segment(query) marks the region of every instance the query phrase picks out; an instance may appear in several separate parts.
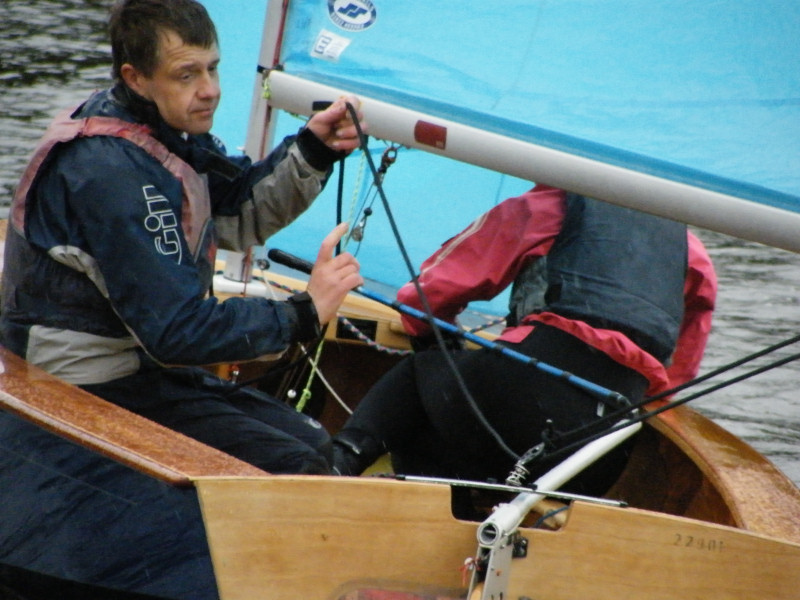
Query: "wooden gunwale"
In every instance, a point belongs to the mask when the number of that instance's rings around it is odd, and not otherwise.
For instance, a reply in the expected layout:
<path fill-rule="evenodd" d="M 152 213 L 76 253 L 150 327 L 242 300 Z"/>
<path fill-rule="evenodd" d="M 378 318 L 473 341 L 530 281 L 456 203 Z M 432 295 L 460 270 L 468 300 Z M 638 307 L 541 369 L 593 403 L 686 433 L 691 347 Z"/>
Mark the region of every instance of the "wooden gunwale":
<path fill-rule="evenodd" d="M 227 476 L 264 476 L 265 472 L 251 465 L 101 399 L 61 380 L 28 363 L 5 348 L 0 347 L 0 408 L 17 415 L 45 429 L 158 479 L 179 487 L 191 487 L 193 478 L 212 475 Z"/>

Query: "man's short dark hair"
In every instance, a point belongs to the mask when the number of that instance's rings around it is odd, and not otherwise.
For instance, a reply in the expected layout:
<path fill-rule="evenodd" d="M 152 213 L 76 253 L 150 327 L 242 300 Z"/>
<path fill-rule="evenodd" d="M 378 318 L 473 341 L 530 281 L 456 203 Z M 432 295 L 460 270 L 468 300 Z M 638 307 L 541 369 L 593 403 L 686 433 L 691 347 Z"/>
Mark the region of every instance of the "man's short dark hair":
<path fill-rule="evenodd" d="M 112 50 L 113 69 L 112 74 L 118 81 L 121 77 L 120 71 L 123 64 L 129 63 L 148 77 L 152 76 L 159 62 L 158 52 L 160 36 L 166 31 L 173 31 L 187 44 L 204 48 L 209 48 L 218 42 L 216 29 L 204 6 L 195 0 L 118 0 L 111 10 L 109 24 L 109 32 Z"/>

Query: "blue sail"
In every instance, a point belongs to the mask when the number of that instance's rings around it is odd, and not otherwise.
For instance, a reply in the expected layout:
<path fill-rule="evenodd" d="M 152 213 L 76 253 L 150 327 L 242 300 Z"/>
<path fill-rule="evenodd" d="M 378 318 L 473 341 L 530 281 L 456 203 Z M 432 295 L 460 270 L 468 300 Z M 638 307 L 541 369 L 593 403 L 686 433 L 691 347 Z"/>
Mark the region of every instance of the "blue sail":
<path fill-rule="evenodd" d="M 552 184 L 704 227 L 792 250 L 800 250 L 800 78 L 798 74 L 800 4 L 778 0 L 694 1 L 590 0 L 511 0 L 503 3 L 394 0 L 290 0 L 285 16 L 276 0 L 267 8 L 267 32 L 258 61 L 266 69 L 280 65 L 267 79 L 276 106 L 308 115 L 312 99 L 327 100 L 347 91 L 365 99 L 362 107 L 375 137 L 404 145 L 385 179 L 387 194 L 415 265 L 473 218 L 507 196 L 521 193 L 534 181 Z M 396 285 L 409 279 L 377 204 L 359 252 L 366 275 Z M 319 240 L 333 223 L 334 181 L 314 209 L 272 242 L 312 260 Z M 220 32 L 223 49 L 245 29 L 252 30 L 265 13 L 263 5 L 233 19 L 229 2 L 205 1 L 215 18 L 226 13 Z M 358 157 L 347 160 L 346 204 L 358 189 Z M 395 133 L 391 120 L 401 120 L 406 111 L 413 113 L 408 132 Z M 401 117 L 371 109 L 383 104 L 397 108 Z M 281 134 L 299 126 L 282 115 Z M 383 146 L 375 139 L 370 146 L 377 162 Z M 312 84 L 309 92 L 293 87 L 295 80 Z"/>

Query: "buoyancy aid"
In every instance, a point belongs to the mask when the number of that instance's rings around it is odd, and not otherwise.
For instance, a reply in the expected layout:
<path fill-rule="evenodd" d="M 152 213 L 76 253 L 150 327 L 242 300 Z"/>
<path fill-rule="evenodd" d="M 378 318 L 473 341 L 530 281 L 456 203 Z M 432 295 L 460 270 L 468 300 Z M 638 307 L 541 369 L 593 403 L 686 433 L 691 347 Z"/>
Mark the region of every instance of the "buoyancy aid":
<path fill-rule="evenodd" d="M 216 237 L 210 213 L 209 193 L 205 178 L 151 135 L 149 127 L 109 116 L 92 116 L 76 119 L 72 118 L 78 111 L 64 111 L 57 116 L 48 128 L 35 149 L 17 188 L 11 206 L 5 253 L 2 298 L 5 313 L 4 342 L 14 351 L 24 356 L 27 345 L 26 328 L 12 327 L 9 318 L 20 324 L 27 323 L 80 331 L 110 338 L 123 338 L 131 335 L 107 300 L 103 284 L 80 264 L 55 258 L 50 248 L 36 248 L 27 240 L 25 224 L 26 211 L 39 176 L 46 168 L 49 160 L 58 146 L 81 137 L 110 136 L 128 140 L 156 159 L 181 185 L 181 227 L 201 282 L 202 289 L 210 289 L 213 276 L 216 250 Z M 163 220 L 175 221 L 175 214 L 167 208 L 167 201 L 157 193 L 148 201 L 149 219 L 165 231 Z M 180 242 L 166 238 L 155 243 L 176 244 Z"/>
<path fill-rule="evenodd" d="M 529 292 L 512 296 L 511 313 L 523 321 L 525 315 L 546 311 L 586 322 L 594 327 L 621 331 L 638 345 L 661 361 L 666 362 L 674 350 L 683 314 L 683 295 L 688 257 L 686 230 L 683 224 L 574 194 L 568 194 L 564 225 L 547 257 L 536 262 L 546 262 L 546 291 L 542 299 L 541 265 L 532 265 L 519 274 L 514 289 Z M 634 263 L 618 259 L 634 252 L 640 259 Z M 630 267 L 634 264 L 643 266 L 635 270 Z"/>
<path fill-rule="evenodd" d="M 208 246 L 208 240 L 203 239 L 207 235 L 210 218 L 210 203 L 208 189 L 203 177 L 151 135 L 151 129 L 145 125 L 132 123 L 115 117 L 95 116 L 76 119 L 72 118 L 78 109 L 58 114 L 45 133 L 34 152 L 15 192 L 10 211 L 10 222 L 16 231 L 24 237 L 24 225 L 25 211 L 28 194 L 42 166 L 56 145 L 81 137 L 106 136 L 120 137 L 134 143 L 156 159 L 181 182 L 183 189 L 181 224 L 185 238 L 196 263 L 201 257 L 201 250 Z M 157 211 L 152 214 L 157 218 Z"/>

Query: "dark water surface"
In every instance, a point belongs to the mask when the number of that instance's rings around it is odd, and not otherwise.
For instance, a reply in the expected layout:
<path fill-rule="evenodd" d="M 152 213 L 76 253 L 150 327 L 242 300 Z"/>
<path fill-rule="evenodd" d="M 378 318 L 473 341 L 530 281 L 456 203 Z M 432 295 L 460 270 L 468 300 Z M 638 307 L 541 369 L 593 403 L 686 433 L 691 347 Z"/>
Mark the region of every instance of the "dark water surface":
<path fill-rule="evenodd" d="M 0 206 L 6 206 L 29 153 L 54 112 L 83 100 L 90 91 L 109 85 L 110 59 L 104 28 L 109 0 L 0 0 Z M 721 284 L 714 326 L 702 372 L 721 366 L 800 333 L 800 256 L 733 239 L 713 232 L 699 231 L 715 262 Z M 692 406 L 756 447 L 800 485 L 800 362 L 776 369 L 694 401 Z M 792 346 L 777 353 L 778 358 L 800 351 L 800 346 Z"/>

